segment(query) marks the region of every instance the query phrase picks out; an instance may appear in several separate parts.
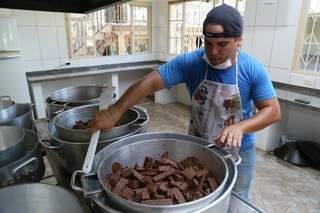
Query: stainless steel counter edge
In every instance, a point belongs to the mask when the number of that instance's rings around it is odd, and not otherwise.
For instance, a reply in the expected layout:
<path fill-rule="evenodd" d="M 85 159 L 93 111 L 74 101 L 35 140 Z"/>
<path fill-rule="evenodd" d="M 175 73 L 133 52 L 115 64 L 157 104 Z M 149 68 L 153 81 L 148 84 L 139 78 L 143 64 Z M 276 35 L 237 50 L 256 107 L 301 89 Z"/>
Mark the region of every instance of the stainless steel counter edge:
<path fill-rule="evenodd" d="M 84 76 L 99 75 L 97 74 L 115 73 L 131 71 L 136 71 L 151 70 L 160 65 L 157 63 L 153 63 L 155 64 L 142 65 L 127 67 L 121 67 L 106 69 L 90 69 L 86 71 L 77 72 L 73 71 L 70 73 L 63 73 L 53 74 L 34 76 L 27 77 L 28 82 L 31 83 L 41 82 L 46 81 L 50 81 L 54 80 L 71 78 Z"/>

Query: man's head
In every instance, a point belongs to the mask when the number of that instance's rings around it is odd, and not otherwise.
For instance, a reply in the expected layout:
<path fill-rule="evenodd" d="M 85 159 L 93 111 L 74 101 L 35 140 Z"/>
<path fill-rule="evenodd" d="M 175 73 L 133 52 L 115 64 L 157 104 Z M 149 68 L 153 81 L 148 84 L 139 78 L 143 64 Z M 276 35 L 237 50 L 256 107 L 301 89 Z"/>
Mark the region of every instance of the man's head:
<path fill-rule="evenodd" d="M 242 42 L 243 22 L 242 18 L 239 12 L 234 8 L 225 4 L 214 8 L 208 13 L 206 18 L 203 24 L 203 32 L 205 40 L 205 48 L 207 56 L 209 60 L 212 65 L 217 65 L 222 63 L 226 61 L 229 57 L 233 58 L 238 46 L 240 46 Z"/>

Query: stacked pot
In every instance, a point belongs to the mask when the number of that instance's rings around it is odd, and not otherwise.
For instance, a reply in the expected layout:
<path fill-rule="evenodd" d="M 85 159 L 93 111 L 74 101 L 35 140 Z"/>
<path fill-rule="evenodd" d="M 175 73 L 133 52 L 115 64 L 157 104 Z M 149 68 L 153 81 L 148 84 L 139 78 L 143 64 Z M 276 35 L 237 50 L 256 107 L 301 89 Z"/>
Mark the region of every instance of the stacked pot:
<path fill-rule="evenodd" d="M 32 104 L 21 104 L 14 101 L 8 96 L 2 96 L 0 99 L 0 187 L 21 183 L 32 182 L 36 182 L 40 181 L 44 174 L 45 168 L 38 136 L 33 130 L 33 119 Z"/>
<path fill-rule="evenodd" d="M 45 168 L 39 142 L 38 135 L 34 132 L 30 130 L 17 127 L 13 126 L 0 126 L 0 187 L 8 186 L 13 184 L 31 182 L 36 182 L 40 181 L 44 174 Z"/>
<path fill-rule="evenodd" d="M 32 104 L 26 103 L 28 104 L 23 104 L 14 102 L 9 96 L 4 96 L 0 97 L 0 126 L 17 126 L 22 128 L 27 129 L 33 130 L 33 119 Z"/>
<path fill-rule="evenodd" d="M 45 99 L 46 107 L 46 111 L 47 117 L 51 120 L 58 114 L 65 111 L 76 107 L 98 103 L 102 90 L 103 86 L 89 85 L 85 85 L 83 86 L 79 86 L 71 87 L 60 89 L 54 92 Z"/>
<path fill-rule="evenodd" d="M 50 141 L 41 141 L 42 144 L 47 150 L 52 152 L 58 160 L 58 164 L 63 168 L 63 170 L 71 175 L 76 170 L 81 169 L 83 164 L 90 140 L 91 134 L 88 130 L 82 129 L 73 129 L 73 127 L 77 121 L 81 121 L 86 122 L 93 117 L 100 107 L 95 104 L 93 105 L 89 105 L 78 107 L 62 112 L 54 117 L 48 126 L 48 133 L 51 139 Z M 98 151 L 104 147 L 120 139 L 145 131 L 149 120 L 148 114 L 147 114 L 145 109 L 141 107 L 132 107 L 127 111 L 119 121 L 117 126 L 106 132 L 100 134 L 97 150 Z"/>

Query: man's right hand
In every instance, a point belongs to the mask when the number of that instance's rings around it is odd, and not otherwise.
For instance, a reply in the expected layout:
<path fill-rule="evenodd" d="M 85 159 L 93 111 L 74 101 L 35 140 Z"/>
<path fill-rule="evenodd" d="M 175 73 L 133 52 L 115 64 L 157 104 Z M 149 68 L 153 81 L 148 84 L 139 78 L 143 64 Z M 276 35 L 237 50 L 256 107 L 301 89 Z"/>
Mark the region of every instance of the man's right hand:
<path fill-rule="evenodd" d="M 89 132 L 93 133 L 98 130 L 105 132 L 109 130 L 115 126 L 119 119 L 115 112 L 115 110 L 111 107 L 107 108 L 109 109 L 105 109 L 97 112 L 92 119 L 89 124 Z"/>

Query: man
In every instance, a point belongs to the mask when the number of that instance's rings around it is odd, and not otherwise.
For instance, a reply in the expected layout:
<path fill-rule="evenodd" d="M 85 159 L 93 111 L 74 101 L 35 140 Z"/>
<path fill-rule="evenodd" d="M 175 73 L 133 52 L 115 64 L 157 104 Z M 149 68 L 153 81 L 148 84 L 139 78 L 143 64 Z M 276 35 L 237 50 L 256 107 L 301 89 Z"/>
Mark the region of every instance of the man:
<path fill-rule="evenodd" d="M 260 130 L 280 119 L 280 107 L 272 84 L 263 66 L 256 60 L 239 49 L 242 43 L 243 22 L 240 14 L 236 9 L 224 4 L 210 10 L 203 24 L 204 43 L 205 47 L 190 53 L 183 54 L 176 57 L 131 86 L 123 95 L 116 104 L 108 109 L 98 112 L 93 119 L 91 132 L 98 129 L 107 130 L 112 128 L 124 112 L 144 97 L 150 94 L 165 88 L 170 89 L 174 84 L 185 83 L 192 98 L 192 109 L 189 133 L 214 142 L 222 147 L 226 146 L 240 149 L 239 153 L 242 159 L 241 163 L 238 167 L 238 176 L 234 191 L 247 199 L 255 165 L 255 138 L 253 132 Z M 253 114 L 254 105 L 258 110 L 257 114 Z"/>

